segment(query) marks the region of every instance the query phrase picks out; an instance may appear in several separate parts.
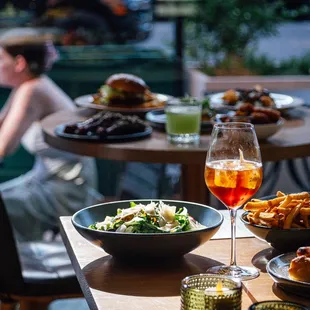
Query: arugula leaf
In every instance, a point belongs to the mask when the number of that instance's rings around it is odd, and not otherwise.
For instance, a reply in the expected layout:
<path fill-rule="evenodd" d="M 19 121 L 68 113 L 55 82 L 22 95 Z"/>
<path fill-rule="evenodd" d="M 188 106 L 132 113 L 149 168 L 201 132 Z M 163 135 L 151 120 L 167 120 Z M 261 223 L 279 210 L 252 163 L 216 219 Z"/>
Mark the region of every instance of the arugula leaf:
<path fill-rule="evenodd" d="M 140 232 L 147 233 L 166 233 L 166 232 L 162 230 L 158 227 L 154 225 L 151 223 L 149 223 L 145 221 L 146 222 L 141 222 L 140 230 L 141 228 Z"/>
<path fill-rule="evenodd" d="M 205 109 L 211 109 L 210 104 L 210 98 L 208 97 L 204 97 L 206 98 L 202 99 L 201 103 L 203 111 Z"/>

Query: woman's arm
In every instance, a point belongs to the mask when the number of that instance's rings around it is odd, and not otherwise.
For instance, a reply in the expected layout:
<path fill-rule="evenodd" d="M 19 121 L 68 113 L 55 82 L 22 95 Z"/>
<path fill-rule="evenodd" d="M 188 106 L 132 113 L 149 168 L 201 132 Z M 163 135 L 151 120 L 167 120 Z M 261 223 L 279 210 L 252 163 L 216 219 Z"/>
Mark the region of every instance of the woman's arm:
<path fill-rule="evenodd" d="M 1 127 L 7 115 L 11 105 L 12 98 L 14 95 L 14 91 L 12 91 L 7 99 L 0 112 L 0 127 Z"/>
<path fill-rule="evenodd" d="M 0 157 L 4 157 L 14 152 L 19 145 L 22 137 L 27 130 L 33 122 L 39 119 L 41 112 L 39 106 L 34 99 L 34 88 L 29 85 L 22 85 L 16 92 L 12 98 L 11 98 L 7 112 L 0 129 Z"/>

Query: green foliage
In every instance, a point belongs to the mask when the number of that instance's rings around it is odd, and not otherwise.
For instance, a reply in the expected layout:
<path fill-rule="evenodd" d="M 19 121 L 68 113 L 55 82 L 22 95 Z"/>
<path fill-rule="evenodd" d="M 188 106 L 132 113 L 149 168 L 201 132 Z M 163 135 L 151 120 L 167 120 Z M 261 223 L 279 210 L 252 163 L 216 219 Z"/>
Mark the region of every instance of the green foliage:
<path fill-rule="evenodd" d="M 298 58 L 294 57 L 278 62 L 272 59 L 265 55 L 260 55 L 258 56 L 251 52 L 247 52 L 244 57 L 244 65 L 252 74 L 257 75 L 310 75 L 310 52 L 305 53 L 304 55 Z M 201 70 L 208 75 L 212 76 L 216 75 L 214 67 L 206 65 L 202 67 L 201 66 Z"/>
<path fill-rule="evenodd" d="M 197 36 L 204 41 L 208 46 L 210 51 L 215 52 L 223 51 L 227 53 L 241 54 L 246 46 L 251 42 L 255 41 L 261 36 L 271 35 L 276 33 L 276 25 L 283 20 L 283 14 L 278 14 L 280 11 L 280 2 L 269 3 L 265 0 L 208 0 L 198 4 L 199 9 L 196 16 L 193 19 Z"/>
<path fill-rule="evenodd" d="M 220 66 L 229 70 L 237 58 L 243 58 L 248 48 L 254 45 L 260 37 L 271 36 L 277 34 L 277 26 L 282 22 L 296 17 L 309 11 L 309 7 L 303 7 L 298 11 L 285 9 L 282 1 L 256 0 L 202 0 L 197 3 L 198 9 L 196 15 L 186 21 L 186 51 L 190 59 L 197 61 L 199 65 L 211 74 L 216 74 L 212 68 Z M 264 63 L 266 70 L 269 66 L 273 66 L 268 59 L 262 58 L 260 61 Z"/>
<path fill-rule="evenodd" d="M 256 74 L 261 75 L 310 75 L 310 52 L 309 52 L 298 58 L 297 57 L 293 57 L 289 59 L 281 61 L 280 63 L 277 63 L 271 59 L 264 55 L 258 56 L 253 55 L 255 54 L 250 53 L 246 55 L 245 59 L 245 63 L 246 67 L 250 69 L 250 71 Z"/>

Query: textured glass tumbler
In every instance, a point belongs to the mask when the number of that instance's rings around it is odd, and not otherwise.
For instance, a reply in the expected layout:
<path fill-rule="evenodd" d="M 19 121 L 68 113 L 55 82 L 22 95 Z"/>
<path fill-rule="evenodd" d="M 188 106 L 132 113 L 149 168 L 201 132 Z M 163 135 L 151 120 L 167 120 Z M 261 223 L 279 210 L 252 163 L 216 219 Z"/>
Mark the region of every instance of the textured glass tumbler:
<path fill-rule="evenodd" d="M 205 274 L 199 274 L 183 278 L 181 285 L 181 310 L 241 310 L 241 301 L 242 291 L 241 282 L 235 279 L 226 277 L 225 276 Z M 220 281 L 222 284 L 222 290 L 217 290 L 216 287 Z"/>
<path fill-rule="evenodd" d="M 248 310 L 307 310 L 308 308 L 306 307 L 295 303 L 283 301 L 262 301 L 264 302 L 259 302 L 254 304 L 250 306 Z"/>
<path fill-rule="evenodd" d="M 168 141 L 174 144 L 195 144 L 199 143 L 200 137 L 201 115 L 202 111 L 202 107 L 200 102 L 195 100 L 189 101 L 185 101 L 180 98 L 173 98 L 167 102 L 165 106 L 166 122 L 166 130 Z"/>

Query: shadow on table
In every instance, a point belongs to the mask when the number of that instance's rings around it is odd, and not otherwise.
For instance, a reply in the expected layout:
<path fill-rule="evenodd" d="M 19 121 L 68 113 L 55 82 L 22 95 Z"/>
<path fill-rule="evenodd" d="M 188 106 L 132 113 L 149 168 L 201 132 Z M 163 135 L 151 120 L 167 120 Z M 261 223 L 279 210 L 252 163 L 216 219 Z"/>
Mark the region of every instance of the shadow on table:
<path fill-rule="evenodd" d="M 209 267 L 221 264 L 220 262 L 204 257 L 192 254 L 186 254 L 183 258 L 176 260 L 164 261 L 160 263 L 148 262 L 148 261 L 131 264 L 133 262 L 128 263 L 116 260 L 111 256 L 107 256 L 94 261 L 83 268 L 83 272 L 87 282 L 91 288 L 102 291 L 118 294 L 136 296 L 178 296 L 180 293 L 181 280 L 187 276 L 200 273 L 205 273 Z"/>
<path fill-rule="evenodd" d="M 305 122 L 304 119 L 304 112 L 300 110 L 296 109 L 292 109 L 288 110 L 285 110 L 281 112 L 282 116 L 283 117 L 288 120 L 293 120 L 295 121 L 293 125 L 291 126 L 296 127 L 298 127 L 303 126 Z M 288 125 L 289 128 L 290 126 L 290 124 L 286 124 Z"/>
<path fill-rule="evenodd" d="M 255 267 L 259 269 L 261 273 L 266 273 L 266 266 L 271 259 L 281 254 L 279 251 L 271 247 L 269 247 L 259 252 L 252 258 L 252 262 Z M 291 292 L 287 292 L 281 287 L 275 283 L 273 283 L 272 290 L 275 295 L 280 299 L 282 300 L 300 303 L 308 306 L 310 305 L 310 301 L 300 296 L 295 295 Z M 298 289 L 295 291 L 298 292 Z"/>
<path fill-rule="evenodd" d="M 279 287 L 279 285 L 275 283 L 274 283 L 272 287 L 273 292 L 278 298 L 282 300 L 294 302 L 302 304 L 308 306 L 310 306 L 310 303 L 309 299 L 307 299 L 299 295 L 292 294 L 292 292 L 287 292 L 281 287 Z M 296 292 L 298 291 L 297 289 Z"/>
<path fill-rule="evenodd" d="M 252 259 L 252 264 L 257 268 L 261 271 L 260 272 L 266 273 L 266 267 L 269 261 L 273 258 L 281 254 L 282 253 L 271 247 L 269 247 L 257 253 Z"/>

